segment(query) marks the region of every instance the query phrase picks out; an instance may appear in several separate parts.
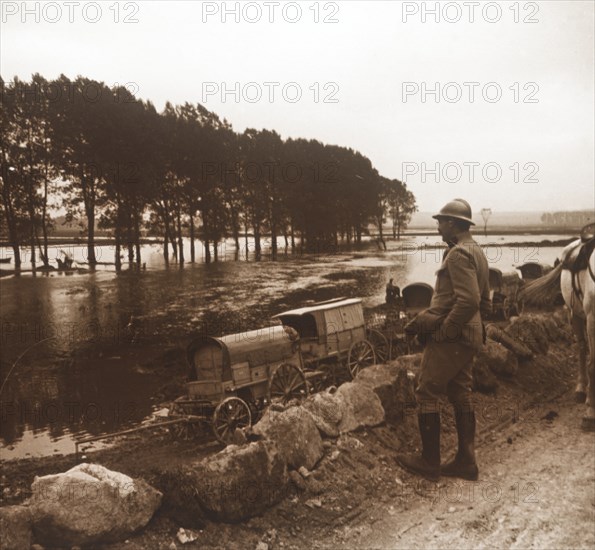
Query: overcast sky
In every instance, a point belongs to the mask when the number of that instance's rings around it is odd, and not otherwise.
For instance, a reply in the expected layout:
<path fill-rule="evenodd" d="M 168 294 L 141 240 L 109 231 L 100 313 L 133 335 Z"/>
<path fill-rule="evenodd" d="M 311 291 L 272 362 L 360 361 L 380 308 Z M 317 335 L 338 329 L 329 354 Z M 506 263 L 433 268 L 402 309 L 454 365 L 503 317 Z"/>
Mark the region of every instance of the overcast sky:
<path fill-rule="evenodd" d="M 468 198 L 475 210 L 489 206 L 495 211 L 584 209 L 594 207 L 594 1 L 526 2 L 440 2 L 439 23 L 431 12 L 437 2 L 365 1 L 324 2 L 171 2 L 153 1 L 117 2 L 27 2 L 30 13 L 23 13 L 22 2 L 2 2 L 1 77 L 29 79 L 37 71 L 47 78 L 83 75 L 112 85 L 128 83 L 138 98 L 149 99 L 161 110 L 167 100 L 174 103 L 199 102 L 229 120 L 237 132 L 249 127 L 275 129 L 284 137 L 304 137 L 355 148 L 367 156 L 384 177 L 404 179 L 416 195 L 420 211 L 433 211 L 455 196 Z M 429 93 L 439 85 L 439 97 Z M 238 3 L 238 17 L 232 12 Z"/>

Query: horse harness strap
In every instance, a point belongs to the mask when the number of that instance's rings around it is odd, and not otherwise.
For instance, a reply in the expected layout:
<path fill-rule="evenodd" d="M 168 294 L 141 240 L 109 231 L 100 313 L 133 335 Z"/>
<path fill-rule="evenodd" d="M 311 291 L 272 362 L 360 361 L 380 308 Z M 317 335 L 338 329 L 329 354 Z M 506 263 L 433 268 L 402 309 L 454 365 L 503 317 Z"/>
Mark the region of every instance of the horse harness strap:
<path fill-rule="evenodd" d="M 595 275 L 593 272 L 589 262 L 590 257 L 595 249 L 595 237 L 591 236 L 590 232 L 583 231 L 588 228 L 591 229 L 591 226 L 586 226 L 583 230 L 581 237 L 582 242 L 579 247 L 578 253 L 575 259 L 571 262 L 567 257 L 563 263 L 563 269 L 568 269 L 571 273 L 571 279 L 573 292 L 582 302 L 583 298 L 583 293 L 578 278 L 578 274 L 584 270 L 588 270 L 590 276 L 595 282 Z"/>
<path fill-rule="evenodd" d="M 577 259 L 581 258 L 586 264 L 590 276 L 593 281 L 595 281 L 595 273 L 594 273 L 589 260 L 595 248 L 595 222 L 584 227 L 581 232 L 581 240 L 583 244 L 582 248 L 579 252 Z"/>

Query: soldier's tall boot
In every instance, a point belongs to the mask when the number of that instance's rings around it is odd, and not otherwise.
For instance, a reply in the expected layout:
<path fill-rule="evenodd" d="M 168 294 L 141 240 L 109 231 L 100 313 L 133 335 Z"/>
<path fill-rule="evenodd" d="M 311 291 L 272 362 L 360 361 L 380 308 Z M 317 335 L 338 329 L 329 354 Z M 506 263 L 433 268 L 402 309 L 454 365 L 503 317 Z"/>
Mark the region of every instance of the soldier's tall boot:
<path fill-rule="evenodd" d="M 396 459 L 399 465 L 411 473 L 417 474 L 431 481 L 438 481 L 440 476 L 440 413 L 425 413 L 423 414 L 418 414 L 418 422 L 422 443 L 422 455 L 404 454 L 397 455 Z"/>
<path fill-rule="evenodd" d="M 455 415 L 456 424 L 458 439 L 458 450 L 454 458 L 447 463 L 441 466 L 441 473 L 446 476 L 457 477 L 467 480 L 474 481 L 478 480 L 478 467 L 476 462 L 474 444 L 476 425 L 476 419 L 473 411 L 456 410 Z"/>

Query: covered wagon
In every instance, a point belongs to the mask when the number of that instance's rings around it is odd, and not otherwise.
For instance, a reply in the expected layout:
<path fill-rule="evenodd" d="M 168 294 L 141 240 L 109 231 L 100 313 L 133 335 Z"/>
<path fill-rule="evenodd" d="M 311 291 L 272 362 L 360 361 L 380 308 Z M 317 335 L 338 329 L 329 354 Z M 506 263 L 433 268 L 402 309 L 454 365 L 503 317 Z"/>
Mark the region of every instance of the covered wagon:
<path fill-rule="evenodd" d="M 285 326 L 295 330 L 299 335 L 301 352 L 308 376 L 313 380 L 325 379 L 336 384 L 356 376 L 359 370 L 375 363 L 376 357 L 374 345 L 368 338 L 369 333 L 365 324 L 361 299 L 351 299 L 340 298 L 284 312 L 274 316 Z M 380 339 L 377 346 L 383 345 L 388 348 L 388 341 L 379 333 Z"/>
<path fill-rule="evenodd" d="M 216 438 L 226 444 L 232 442 L 236 430 L 250 426 L 252 421 L 267 404 L 277 399 L 285 403 L 292 399 L 306 396 L 308 392 L 299 345 L 299 334 L 288 327 L 273 326 L 265 328 L 218 337 L 205 336 L 192 340 L 187 349 L 187 359 L 190 367 L 189 381 L 186 385 L 186 395 L 177 399 L 170 409 L 170 417 L 183 416 L 189 421 L 184 424 L 175 425 L 174 430 L 178 430 L 180 436 L 189 436 L 205 422 L 210 422 Z"/>
<path fill-rule="evenodd" d="M 515 268 L 521 272 L 523 281 L 528 281 L 537 279 L 545 275 L 551 271 L 553 267 L 549 265 L 535 262 L 528 262 Z"/>

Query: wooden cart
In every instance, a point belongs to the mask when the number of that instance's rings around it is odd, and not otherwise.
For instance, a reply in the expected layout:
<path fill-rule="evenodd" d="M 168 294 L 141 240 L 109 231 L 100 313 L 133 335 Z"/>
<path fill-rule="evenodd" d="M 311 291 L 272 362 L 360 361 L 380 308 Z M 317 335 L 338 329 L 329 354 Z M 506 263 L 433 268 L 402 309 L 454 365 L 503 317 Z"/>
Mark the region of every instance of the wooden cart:
<path fill-rule="evenodd" d="M 280 313 L 274 317 L 298 333 L 300 338 L 300 347 L 307 377 L 313 389 L 317 390 L 327 385 L 336 385 L 354 378 L 361 369 L 376 363 L 377 354 L 385 357 L 388 353 L 388 341 L 380 332 L 366 328 L 361 299 L 351 299 L 339 298 Z"/>
<path fill-rule="evenodd" d="M 286 403 L 293 399 L 299 399 L 309 395 L 299 345 L 299 334 L 284 326 L 273 326 L 257 330 L 220 337 L 202 337 L 192 341 L 187 350 L 187 357 L 190 368 L 190 380 L 186 385 L 187 394 L 175 400 L 170 408 L 169 418 L 185 417 L 187 422 L 174 425 L 171 429 L 177 437 L 187 438 L 209 423 L 216 438 L 226 445 L 234 441 L 236 430 L 250 426 L 266 405 L 276 400 Z"/>
<path fill-rule="evenodd" d="M 500 270 L 495 268 L 489 268 L 489 276 L 490 296 L 492 304 L 492 317 L 507 320 L 514 315 L 519 315 L 523 310 L 523 303 L 518 297 L 518 293 L 522 282 L 517 272 L 504 273 Z"/>

